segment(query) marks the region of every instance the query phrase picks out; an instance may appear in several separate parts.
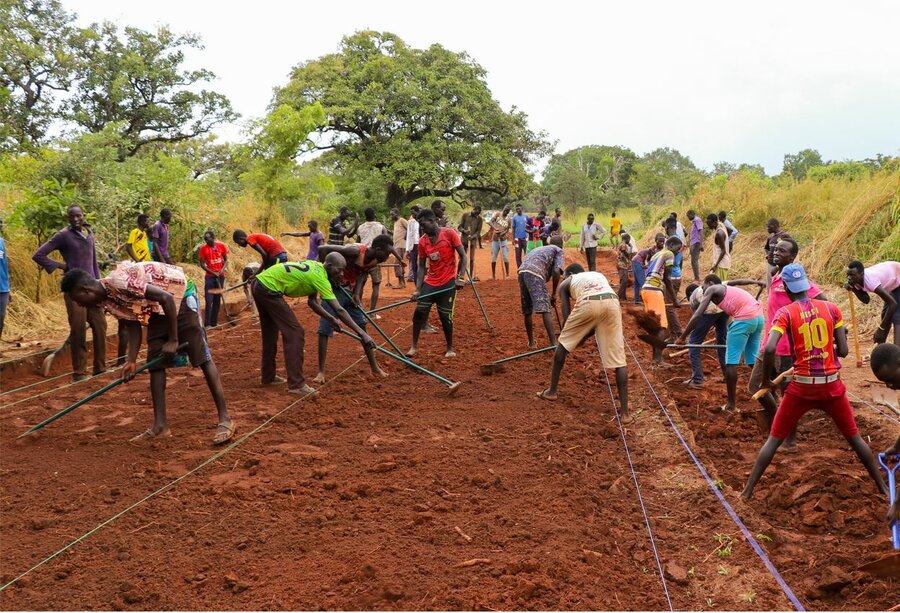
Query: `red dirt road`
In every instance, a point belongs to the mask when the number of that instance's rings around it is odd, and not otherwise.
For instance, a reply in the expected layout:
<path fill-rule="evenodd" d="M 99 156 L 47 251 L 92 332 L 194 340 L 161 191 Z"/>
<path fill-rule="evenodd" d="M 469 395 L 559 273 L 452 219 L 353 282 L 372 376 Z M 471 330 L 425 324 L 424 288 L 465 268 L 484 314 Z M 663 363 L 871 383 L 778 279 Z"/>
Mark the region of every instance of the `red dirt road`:
<path fill-rule="evenodd" d="M 24 429 L 102 385 L 103 378 L 13 406 L 8 405 L 49 385 L 0 397 L 0 571 L 4 584 L 119 512 L 128 511 L 0 593 L 2 609 L 666 609 L 667 604 L 596 349 L 589 343 L 569 357 L 557 404 L 532 399 L 549 379 L 550 353 L 511 363 L 504 374 L 481 378 L 478 365 L 526 350 L 514 280 L 477 285 L 496 331 L 488 331 L 469 287 L 459 294 L 456 315 L 458 358 L 442 358 L 442 335 L 423 335 L 418 362 L 464 386 L 450 399 L 441 383 L 380 357 L 391 378 L 374 382 L 355 342 L 337 337 L 330 346 L 329 376 L 317 400 L 298 402 L 230 451 L 162 492 L 139 502 L 213 456 L 214 408 L 199 370 L 170 370 L 169 407 L 173 438 L 137 445 L 126 442 L 151 422 L 147 376 L 114 390 L 23 441 L 14 440 Z M 854 568 L 890 552 L 889 534 L 882 519 L 886 506 L 828 419 L 812 413 L 802 421 L 799 454 L 779 454 L 748 506 L 737 497 L 761 441 L 752 418 L 713 413 L 725 390 L 721 383 L 697 393 L 674 385 L 688 376 L 687 364 L 672 370 L 648 371 L 652 383 L 703 464 L 742 517 L 806 608 L 880 610 L 898 604 L 898 580 L 868 577 Z M 638 417 L 626 434 L 675 609 L 790 609 L 789 602 L 686 455 L 629 354 L 632 412 Z M 282 390 L 259 387 L 259 333 L 250 320 L 212 332 L 210 341 L 241 436 L 249 433 L 296 400 Z M 899 428 L 867 407 L 858 408 L 857 420 L 877 451 L 887 446 Z M 380 325 L 408 347 L 411 305 L 385 312 Z M 315 375 L 315 319 L 302 300 L 294 306 L 307 331 L 305 374 Z M 631 318 L 625 317 L 626 337 L 645 365 L 650 353 L 635 340 Z M 16 387 L 37 379 L 7 372 L 3 387 Z M 480 252 L 479 276 L 489 278 L 486 252 Z M 383 304 L 406 296 L 387 289 Z M 740 408 L 751 410 L 754 404 L 741 394 Z M 609 274 L 613 261 L 606 256 L 601 265 Z"/>

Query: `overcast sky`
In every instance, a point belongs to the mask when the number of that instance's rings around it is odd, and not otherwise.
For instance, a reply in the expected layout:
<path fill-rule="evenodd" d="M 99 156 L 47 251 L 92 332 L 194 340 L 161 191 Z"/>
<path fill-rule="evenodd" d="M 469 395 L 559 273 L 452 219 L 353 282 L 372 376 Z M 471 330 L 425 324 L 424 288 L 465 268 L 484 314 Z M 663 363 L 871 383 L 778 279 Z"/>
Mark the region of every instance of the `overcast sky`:
<path fill-rule="evenodd" d="M 536 5 L 518 2 L 462 1 L 439 2 L 370 0 L 313 2 L 164 0 L 62 0 L 83 24 L 104 19 L 148 29 L 160 24 L 201 35 L 206 49 L 190 54 L 191 66 L 209 68 L 219 76 L 213 87 L 228 96 L 245 119 L 264 114 L 274 86 L 284 84 L 292 66 L 337 50 L 342 36 L 363 29 L 391 31 L 416 48 L 438 43 L 454 51 L 466 51 L 487 70 L 489 86 L 505 110 L 515 105 L 528 114 L 532 128 L 546 131 L 560 152 L 588 144 L 624 145 L 640 154 L 661 146 L 675 147 L 704 169 L 721 160 L 763 164 L 769 173 L 780 172 L 784 155 L 812 146 L 827 159 L 860 159 L 880 153 L 900 155 L 900 52 L 897 45 L 900 2 L 812 2 L 770 1 L 736 2 L 542 2 Z M 224 138 L 240 138 L 238 126 L 218 130 Z"/>

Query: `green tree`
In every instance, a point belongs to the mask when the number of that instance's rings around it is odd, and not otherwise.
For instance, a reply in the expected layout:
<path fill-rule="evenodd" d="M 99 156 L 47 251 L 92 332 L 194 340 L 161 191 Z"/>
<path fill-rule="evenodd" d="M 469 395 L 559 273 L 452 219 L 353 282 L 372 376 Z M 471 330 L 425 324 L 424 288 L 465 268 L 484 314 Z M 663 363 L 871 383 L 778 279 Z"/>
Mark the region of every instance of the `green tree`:
<path fill-rule="evenodd" d="M 671 148 L 659 148 L 644 155 L 635 165 L 635 174 L 633 189 L 636 197 L 641 204 L 667 204 L 677 197 L 687 197 L 705 176 L 693 163 L 690 158 Z"/>
<path fill-rule="evenodd" d="M 806 176 L 809 169 L 814 166 L 820 166 L 824 163 L 819 151 L 812 149 L 805 149 L 795 154 L 788 154 L 784 155 L 783 173 L 791 175 L 797 181 L 803 180 Z"/>
<path fill-rule="evenodd" d="M 99 132 L 112 123 L 121 122 L 124 147 L 120 154 L 120 159 L 133 155 L 142 147 L 153 142 L 178 142 L 209 133 L 216 125 L 237 119 L 227 98 L 222 94 L 198 87 L 214 78 L 214 74 L 205 69 L 183 70 L 185 48 L 202 48 L 199 38 L 192 35 L 177 35 L 164 26 L 152 33 L 131 27 L 125 27 L 121 36 L 116 25 L 106 22 L 92 25 L 83 35 L 80 45 L 77 72 L 78 81 L 72 96 L 65 103 L 66 117 L 90 132 Z"/>
<path fill-rule="evenodd" d="M 585 146 L 552 156 L 543 175 L 542 186 L 550 195 L 555 204 L 561 204 L 573 212 L 580 205 L 596 206 L 604 210 L 628 204 L 626 190 L 630 186 L 635 173 L 634 165 L 638 158 L 634 152 L 627 148 L 616 146 Z"/>
<path fill-rule="evenodd" d="M 72 25 L 74 15 L 65 11 L 58 0 L 0 0 L 0 76 L 0 113 L 3 119 L 0 123 L 0 150 L 32 150 L 44 140 L 49 125 L 55 114 L 56 93 L 70 89 L 74 66 L 73 41 L 79 31 Z"/>
<path fill-rule="evenodd" d="M 551 150 L 545 135 L 529 129 L 525 114 L 515 108 L 505 113 L 487 88 L 484 69 L 465 53 L 455 53 L 435 44 L 426 49 L 412 49 L 394 34 L 365 31 L 344 38 L 339 52 L 296 66 L 288 84 L 276 92 L 275 105 L 288 104 L 296 110 L 320 101 L 327 121 L 319 130 L 319 149 L 333 151 L 345 164 L 374 169 L 385 190 L 386 206 L 403 205 L 422 197 L 450 197 L 462 202 L 468 192 L 491 192 L 502 196 L 519 194 L 531 180 L 524 168 Z"/>
<path fill-rule="evenodd" d="M 43 244 L 58 230 L 65 224 L 68 207 L 73 204 L 79 204 L 77 191 L 75 187 L 64 180 L 46 179 L 34 188 L 27 190 L 23 199 L 14 204 L 12 215 L 10 219 L 11 224 L 22 227 L 34 236 L 39 244 Z M 41 299 L 41 291 L 40 275 L 42 270 L 38 267 L 35 301 L 39 303 Z"/>

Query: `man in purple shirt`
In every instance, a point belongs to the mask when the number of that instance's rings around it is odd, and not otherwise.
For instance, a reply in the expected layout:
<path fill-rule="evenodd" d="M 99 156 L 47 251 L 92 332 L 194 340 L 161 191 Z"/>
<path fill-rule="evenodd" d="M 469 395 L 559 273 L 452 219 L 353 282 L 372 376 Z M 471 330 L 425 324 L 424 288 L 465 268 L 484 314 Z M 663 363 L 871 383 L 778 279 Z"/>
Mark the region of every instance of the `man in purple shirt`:
<path fill-rule="evenodd" d="M 160 219 L 151 227 L 150 234 L 153 246 L 153 260 L 174 265 L 174 261 L 171 259 L 168 248 L 169 242 L 169 224 L 172 218 L 172 211 L 168 208 L 163 208 L 160 213 Z"/>
<path fill-rule="evenodd" d="M 703 221 L 696 214 L 694 210 L 688 210 L 687 216 L 691 223 L 691 228 L 689 238 L 689 243 L 692 271 L 694 275 L 694 282 L 700 283 L 700 254 L 703 250 Z"/>
<path fill-rule="evenodd" d="M 69 226 L 57 233 L 34 253 L 33 260 L 49 274 L 60 268 L 64 272 L 75 269 L 84 270 L 98 280 L 100 276 L 97 261 L 94 235 L 84 222 L 84 213 L 78 205 L 72 205 L 67 210 Z M 105 371 L 106 337 L 106 320 L 102 309 L 98 307 L 81 307 L 66 294 L 64 298 L 70 327 L 69 339 L 74 381 L 79 381 L 87 378 L 86 371 L 87 352 L 85 323 L 91 327 L 93 340 L 93 374 L 97 375 Z M 62 256 L 64 263 L 52 259 L 47 255 L 57 250 Z"/>

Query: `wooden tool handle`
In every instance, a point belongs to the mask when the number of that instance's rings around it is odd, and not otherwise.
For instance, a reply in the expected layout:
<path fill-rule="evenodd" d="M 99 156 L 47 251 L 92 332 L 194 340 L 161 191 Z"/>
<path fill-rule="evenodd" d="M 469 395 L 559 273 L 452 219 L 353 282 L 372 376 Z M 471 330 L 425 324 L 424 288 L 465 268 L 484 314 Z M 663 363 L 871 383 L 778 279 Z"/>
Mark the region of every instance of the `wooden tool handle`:
<path fill-rule="evenodd" d="M 857 326 L 856 319 L 854 295 L 852 291 L 848 289 L 848 298 L 851 316 L 851 325 L 853 330 L 854 353 L 856 360 L 856 365 L 858 368 L 863 366 L 861 359 L 859 336 L 859 330 Z"/>
<path fill-rule="evenodd" d="M 795 369 L 791 368 L 786 371 L 778 375 L 772 382 L 777 385 L 781 383 L 785 378 L 792 375 Z M 752 399 L 757 400 L 767 393 L 772 389 L 770 388 L 766 387 L 762 388 L 752 395 Z"/>

